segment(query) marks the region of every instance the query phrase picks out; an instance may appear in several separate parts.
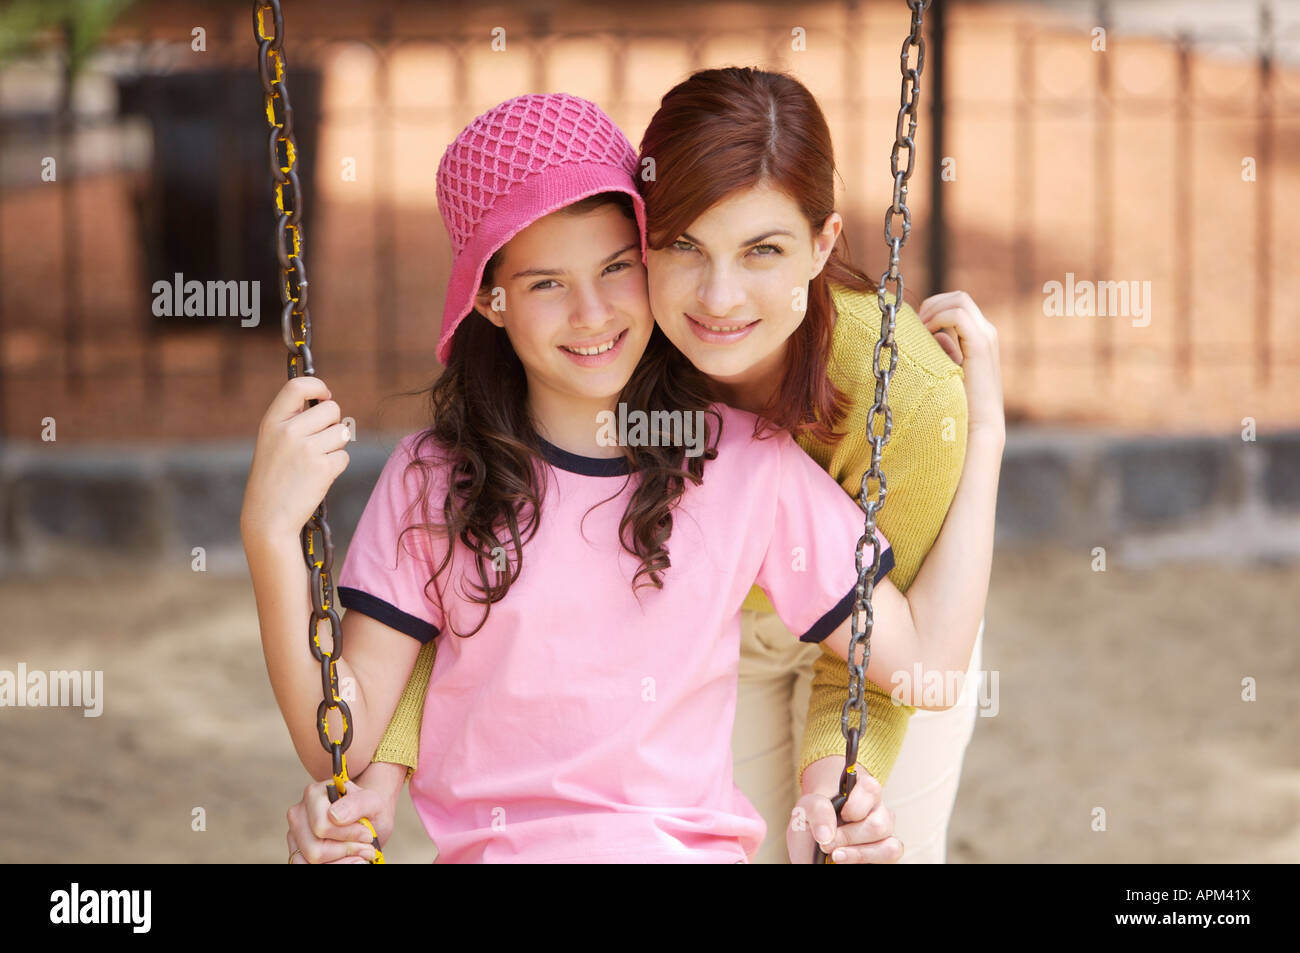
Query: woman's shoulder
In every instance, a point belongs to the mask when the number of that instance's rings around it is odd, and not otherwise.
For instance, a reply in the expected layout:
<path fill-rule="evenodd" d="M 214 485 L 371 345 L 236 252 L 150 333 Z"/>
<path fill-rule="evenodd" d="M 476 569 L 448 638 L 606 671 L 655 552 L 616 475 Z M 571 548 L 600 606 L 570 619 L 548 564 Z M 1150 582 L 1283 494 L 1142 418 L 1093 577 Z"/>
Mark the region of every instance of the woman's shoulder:
<path fill-rule="evenodd" d="M 876 291 L 862 291 L 832 284 L 831 291 L 836 313 L 830 368 L 831 378 L 844 390 L 845 384 L 861 386 L 869 384 L 874 388 L 873 353 L 880 336 L 883 317 Z M 915 310 L 904 301 L 895 311 L 895 339 L 898 363 L 905 366 L 904 373 L 895 377 L 901 387 L 922 389 L 962 387 L 962 372 L 921 322 Z M 894 301 L 893 293 L 886 292 L 887 301 Z"/>

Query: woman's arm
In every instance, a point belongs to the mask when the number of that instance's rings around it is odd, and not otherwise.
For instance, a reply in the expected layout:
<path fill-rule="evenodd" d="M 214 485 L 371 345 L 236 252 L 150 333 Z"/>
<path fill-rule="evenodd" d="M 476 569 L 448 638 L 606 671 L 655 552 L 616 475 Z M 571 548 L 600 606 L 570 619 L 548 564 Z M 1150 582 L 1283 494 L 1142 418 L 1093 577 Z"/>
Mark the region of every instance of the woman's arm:
<path fill-rule="evenodd" d="M 824 759 L 833 759 L 843 768 L 845 747 L 841 726 L 842 711 L 849 687 L 849 675 L 846 661 L 825 648 L 814 662 L 814 674 L 800 761 L 799 778 L 802 789 L 805 774 L 812 765 Z M 887 782 L 901 750 L 914 707 L 895 703 L 888 691 L 868 680 L 864 687 L 867 715 L 867 728 L 860 740 L 857 759 L 862 771 L 877 779 L 882 786 Z"/>
<path fill-rule="evenodd" d="M 895 338 L 900 354 L 891 392 L 896 424 L 883 450 L 881 466 L 888 478 L 888 498 L 877 519 L 881 533 L 889 540 L 896 562 L 888 577 L 906 594 L 940 532 L 963 471 L 967 429 L 967 401 L 962 372 L 906 303 L 897 314 Z M 809 766 L 830 758 L 842 768 L 845 742 L 841 730 L 841 713 L 850 683 L 846 662 L 825 648 L 816 659 L 799 765 L 801 785 Z M 861 769 L 885 785 L 898 758 L 914 707 L 896 704 L 887 690 L 868 680 L 864 688 L 868 721 L 858 752 Z M 854 399 L 842 427 L 844 435 L 828 461 L 828 470 L 849 496 L 856 497 L 872 457 L 872 446 L 865 436 L 868 410 L 873 400 L 874 376 L 839 377 L 834 381 Z M 837 339 L 839 349 L 852 352 L 838 355 L 837 368 L 855 368 L 870 365 L 872 343 L 879 337 L 880 314 L 875 295 L 841 294 L 835 300 L 847 333 Z"/>
<path fill-rule="evenodd" d="M 929 710 L 945 710 L 957 704 L 957 696 L 946 689 L 937 699 L 923 689 L 937 677 L 945 687 L 955 684 L 957 692 L 970 661 L 986 601 L 991 566 L 994 514 L 1004 438 L 992 432 L 973 432 L 969 435 L 964 473 L 940 535 L 906 597 L 886 578 L 876 584 L 873 594 L 873 636 L 866 677 L 879 685 L 891 685 L 891 693 L 905 704 Z M 851 634 L 849 618 L 825 640 L 825 645 L 840 657 L 847 659 Z"/>
<path fill-rule="evenodd" d="M 404 765 L 407 769 L 403 780 L 408 779 L 418 765 L 418 750 L 423 713 L 430 677 L 436 654 L 436 642 L 430 641 L 423 646 L 417 656 L 414 669 L 403 691 L 396 710 L 374 755 L 373 761 Z"/>
<path fill-rule="evenodd" d="M 866 676 L 877 684 L 893 686 L 893 694 L 904 702 L 938 711 L 955 705 L 983 615 L 991 569 L 996 502 L 1005 431 L 997 333 L 965 292 L 949 292 L 926 299 L 918 316 L 929 330 L 951 329 L 960 344 L 969 412 L 966 453 L 962 476 L 942 530 L 905 597 L 887 578 L 875 588 L 873 601 L 876 629 L 884 637 L 874 645 Z M 848 657 L 849 627 L 848 620 L 825 641 L 837 655 Z M 944 690 L 939 701 L 921 693 L 932 676 L 939 674 Z"/>

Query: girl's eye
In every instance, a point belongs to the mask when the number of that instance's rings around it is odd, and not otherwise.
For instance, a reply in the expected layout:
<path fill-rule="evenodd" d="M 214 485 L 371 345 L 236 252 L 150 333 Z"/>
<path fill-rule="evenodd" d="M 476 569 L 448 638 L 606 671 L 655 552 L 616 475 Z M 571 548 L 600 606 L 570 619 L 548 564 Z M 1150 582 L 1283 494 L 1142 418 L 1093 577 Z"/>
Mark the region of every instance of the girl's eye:
<path fill-rule="evenodd" d="M 606 268 L 606 273 L 616 273 L 632 267 L 632 263 L 627 261 L 620 261 L 612 264 Z"/>
<path fill-rule="evenodd" d="M 675 250 L 684 251 L 690 251 L 694 250 L 694 246 L 689 242 L 680 239 L 673 242 L 671 248 L 672 246 Z"/>
<path fill-rule="evenodd" d="M 547 279 L 530 286 L 530 290 L 550 290 L 544 286 L 556 284 L 553 279 Z"/>
<path fill-rule="evenodd" d="M 770 249 L 771 252 L 759 254 L 758 257 L 770 257 L 773 255 L 779 255 L 784 253 L 780 247 L 770 244 L 762 244 L 754 247 L 753 251 L 757 252 L 761 249 Z"/>

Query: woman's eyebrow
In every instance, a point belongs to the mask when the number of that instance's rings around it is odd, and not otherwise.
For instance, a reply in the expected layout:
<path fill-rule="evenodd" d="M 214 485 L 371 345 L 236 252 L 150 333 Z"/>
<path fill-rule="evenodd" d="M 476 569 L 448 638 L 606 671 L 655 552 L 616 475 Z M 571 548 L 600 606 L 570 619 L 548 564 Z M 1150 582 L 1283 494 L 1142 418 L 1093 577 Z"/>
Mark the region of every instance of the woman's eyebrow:
<path fill-rule="evenodd" d="M 768 238 L 778 235 L 783 235 L 793 238 L 797 237 L 792 231 L 781 229 L 766 232 L 745 240 L 740 243 L 738 247 L 742 247 L 758 243 Z M 687 232 L 683 232 L 682 237 L 694 244 L 702 246 L 704 244 Z"/>
<path fill-rule="evenodd" d="M 511 280 L 523 277 L 530 277 L 534 276 L 553 277 L 563 275 L 564 271 L 560 269 L 528 269 L 516 273 L 511 276 Z M 629 251 L 640 248 L 640 241 L 631 243 L 609 255 L 599 264 L 603 267 Z"/>

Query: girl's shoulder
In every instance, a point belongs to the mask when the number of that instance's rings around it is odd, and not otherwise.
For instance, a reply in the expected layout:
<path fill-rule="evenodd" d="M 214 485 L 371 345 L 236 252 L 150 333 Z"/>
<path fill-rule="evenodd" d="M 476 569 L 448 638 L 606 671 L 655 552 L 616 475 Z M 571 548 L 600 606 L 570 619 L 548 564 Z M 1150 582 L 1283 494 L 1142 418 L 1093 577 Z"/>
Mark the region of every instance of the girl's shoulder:
<path fill-rule="evenodd" d="M 720 433 L 717 440 L 718 458 L 727 468 L 740 467 L 748 468 L 761 465 L 765 461 L 776 461 L 788 445 L 793 445 L 793 439 L 788 432 L 768 425 L 760 428 L 760 418 L 755 414 L 721 403 L 715 403 L 710 407 L 720 416 Z"/>
<path fill-rule="evenodd" d="M 387 459 L 376 488 L 385 487 L 388 492 L 410 503 L 417 497 L 440 498 L 449 483 L 451 461 L 446 449 L 428 429 L 410 433 L 399 439 Z"/>
<path fill-rule="evenodd" d="M 405 464 L 418 463 L 437 468 L 445 468 L 450 464 L 450 458 L 447 449 L 436 437 L 431 430 L 425 429 L 406 434 L 397 443 L 392 454 L 392 458 L 399 459 Z"/>

